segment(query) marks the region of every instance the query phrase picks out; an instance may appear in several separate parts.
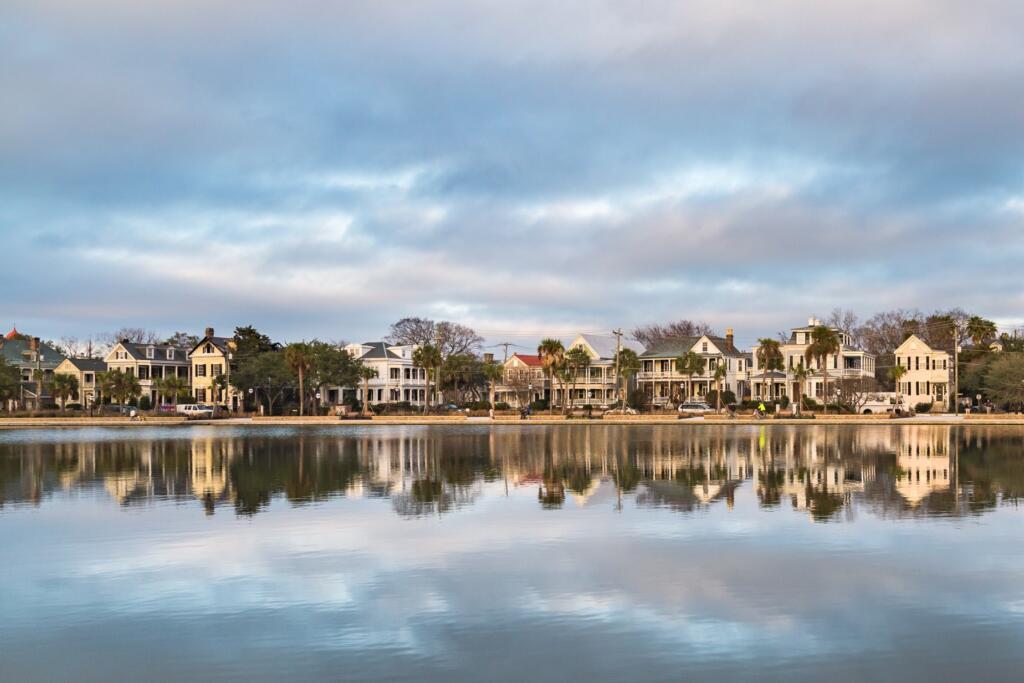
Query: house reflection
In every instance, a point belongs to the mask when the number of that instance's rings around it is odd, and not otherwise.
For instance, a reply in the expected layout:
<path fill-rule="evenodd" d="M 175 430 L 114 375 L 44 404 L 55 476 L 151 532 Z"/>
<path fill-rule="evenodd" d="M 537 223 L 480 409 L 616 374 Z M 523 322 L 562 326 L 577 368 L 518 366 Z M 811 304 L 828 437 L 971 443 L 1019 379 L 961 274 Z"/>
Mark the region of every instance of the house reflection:
<path fill-rule="evenodd" d="M 395 513 L 404 516 L 447 514 L 487 496 L 518 496 L 529 491 L 543 509 L 560 510 L 605 505 L 692 512 L 723 504 L 728 510 L 745 500 L 764 508 L 791 508 L 818 522 L 852 516 L 861 508 L 886 516 L 977 514 L 1024 494 L 1024 467 L 1020 466 L 1021 436 L 995 427 L 966 430 L 942 426 L 911 425 L 852 428 L 833 426 L 756 428 L 720 426 L 683 429 L 669 425 L 631 428 L 615 426 L 462 430 L 425 429 L 365 431 L 353 436 L 344 432 L 258 431 L 222 436 L 212 430 L 192 438 L 114 439 L 74 442 L 0 443 L 0 505 L 42 505 L 51 497 L 94 491 L 126 507 L 155 500 L 196 501 L 208 515 L 229 507 L 238 515 L 258 514 L 278 498 L 300 506 L 340 496 L 388 500 Z"/>

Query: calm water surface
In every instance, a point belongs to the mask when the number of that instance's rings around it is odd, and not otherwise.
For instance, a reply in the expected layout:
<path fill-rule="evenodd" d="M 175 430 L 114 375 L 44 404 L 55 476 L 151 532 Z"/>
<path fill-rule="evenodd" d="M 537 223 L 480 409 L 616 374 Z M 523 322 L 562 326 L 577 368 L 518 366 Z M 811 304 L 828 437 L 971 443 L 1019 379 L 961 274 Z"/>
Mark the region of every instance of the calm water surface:
<path fill-rule="evenodd" d="M 98 429 L 0 432 L 0 681 L 206 680 L 699 681 L 1021 680 L 1024 663 L 1024 430 L 1014 428 L 680 426 L 490 427 Z"/>

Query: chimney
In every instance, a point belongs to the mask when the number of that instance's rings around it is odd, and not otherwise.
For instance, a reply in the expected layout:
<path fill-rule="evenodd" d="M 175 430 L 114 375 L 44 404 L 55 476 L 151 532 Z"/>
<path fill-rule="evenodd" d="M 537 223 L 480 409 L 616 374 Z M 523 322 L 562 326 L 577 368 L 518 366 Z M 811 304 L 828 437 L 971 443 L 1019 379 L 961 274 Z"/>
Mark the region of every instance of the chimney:
<path fill-rule="evenodd" d="M 205 337 L 213 337 L 214 335 L 214 328 L 212 327 L 208 327 L 206 328 L 205 329 Z"/>
<path fill-rule="evenodd" d="M 808 322 L 807 323 L 809 327 L 813 327 L 816 326 L 816 321 L 815 317 L 812 316 L 808 318 Z"/>
<path fill-rule="evenodd" d="M 726 328 L 726 332 L 725 336 L 727 343 L 730 347 L 734 347 L 734 331 L 732 327 Z"/>
<path fill-rule="evenodd" d="M 32 351 L 38 351 L 39 347 L 40 341 L 39 337 L 32 337 L 29 341 L 29 349 Z"/>

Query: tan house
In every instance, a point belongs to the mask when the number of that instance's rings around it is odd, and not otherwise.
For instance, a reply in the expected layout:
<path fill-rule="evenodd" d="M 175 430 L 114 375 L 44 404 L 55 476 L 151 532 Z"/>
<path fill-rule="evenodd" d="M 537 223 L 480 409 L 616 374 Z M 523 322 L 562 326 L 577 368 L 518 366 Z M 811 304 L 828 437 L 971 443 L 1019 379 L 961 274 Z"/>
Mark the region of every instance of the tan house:
<path fill-rule="evenodd" d="M 899 392 L 902 396 L 905 405 L 909 408 L 913 408 L 920 403 L 935 403 L 943 406 L 948 402 L 950 375 L 953 366 L 948 352 L 934 349 L 916 335 L 911 335 L 894 352 L 896 364 L 908 369 L 900 381 Z"/>
<path fill-rule="evenodd" d="M 54 374 L 65 374 L 73 376 L 78 380 L 78 394 L 71 399 L 81 404 L 83 408 L 88 408 L 94 405 L 97 397 L 97 375 L 108 370 L 105 361 L 101 359 L 89 358 L 67 358 L 54 369 Z"/>
<path fill-rule="evenodd" d="M 148 398 L 152 405 L 158 405 L 166 400 L 156 388 L 155 382 L 161 378 L 176 376 L 187 380 L 189 376 L 189 364 L 186 350 L 175 346 L 156 344 L 139 344 L 123 339 L 117 343 L 104 359 L 108 370 L 125 372 L 133 375 L 138 379 L 141 390 L 140 396 Z"/>
<path fill-rule="evenodd" d="M 188 359 L 191 366 L 191 382 L 193 399 L 198 403 L 216 405 L 235 410 L 240 408 L 243 397 L 230 383 L 230 378 L 236 345 L 232 337 L 216 337 L 213 328 L 206 328 L 204 336 L 188 353 Z M 223 376 L 223 386 L 219 385 L 217 378 Z"/>
<path fill-rule="evenodd" d="M 547 397 L 547 377 L 541 358 L 537 355 L 515 353 L 503 363 L 504 376 L 501 383 L 495 388 L 495 403 L 506 403 L 513 407 L 520 408 L 530 403 Z"/>
<path fill-rule="evenodd" d="M 793 328 L 788 340 L 779 345 L 785 367 L 784 372 L 769 371 L 766 378 L 758 359 L 758 347 L 753 348 L 752 359 L 753 366 L 750 379 L 753 396 L 760 399 L 776 399 L 786 395 L 795 400 L 801 389 L 793 376 L 794 369 L 802 363 L 811 371 L 811 376 L 804 381 L 803 395 L 814 398 L 819 401 L 823 400 L 825 374 L 827 370 L 830 394 L 836 382 L 846 379 L 873 379 L 875 372 L 875 356 L 854 346 L 848 334 L 838 328 L 833 328 L 839 339 L 839 353 L 829 354 L 824 360 L 824 368 L 820 367 L 816 359 L 806 360 L 806 352 L 811 343 L 813 330 L 823 323 L 812 317 L 806 326 Z"/>

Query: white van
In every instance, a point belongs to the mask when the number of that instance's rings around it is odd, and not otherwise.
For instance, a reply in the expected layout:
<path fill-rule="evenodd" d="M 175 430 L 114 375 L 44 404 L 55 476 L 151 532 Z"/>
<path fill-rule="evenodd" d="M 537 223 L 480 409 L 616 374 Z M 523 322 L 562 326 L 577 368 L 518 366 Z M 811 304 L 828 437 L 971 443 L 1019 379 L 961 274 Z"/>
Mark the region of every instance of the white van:
<path fill-rule="evenodd" d="M 176 413 L 183 415 L 189 418 L 208 418 L 213 416 L 214 410 L 212 406 L 197 404 L 179 404 L 176 409 Z"/>

